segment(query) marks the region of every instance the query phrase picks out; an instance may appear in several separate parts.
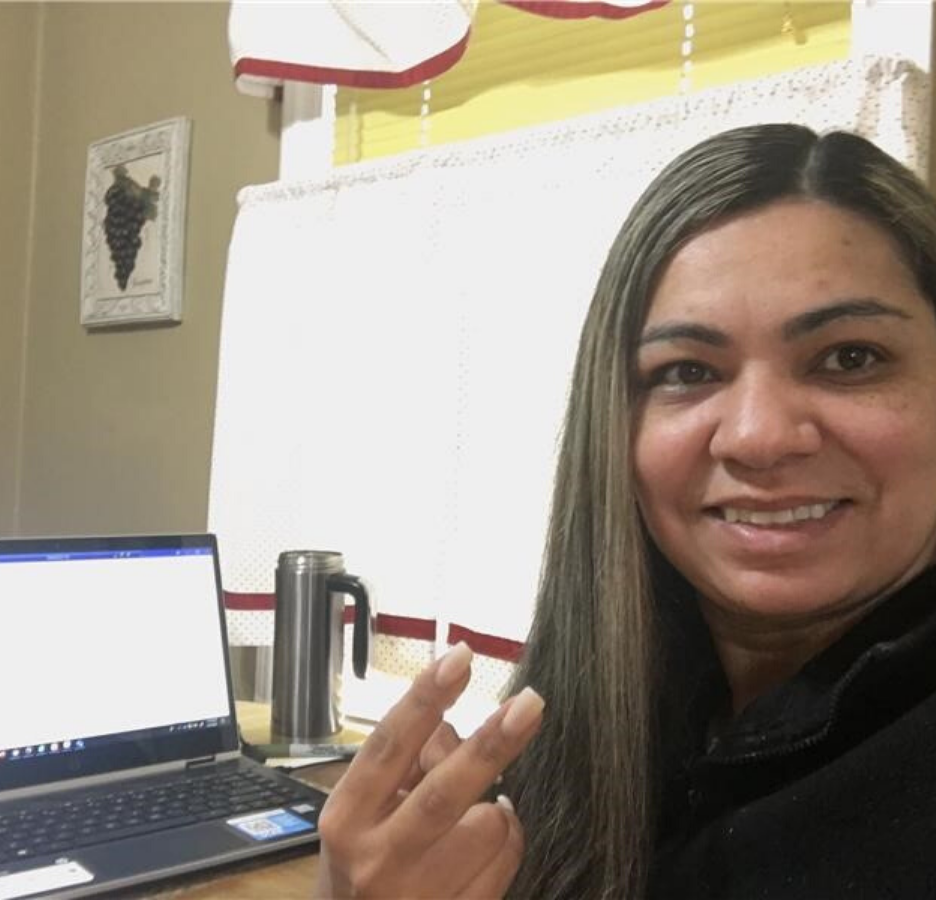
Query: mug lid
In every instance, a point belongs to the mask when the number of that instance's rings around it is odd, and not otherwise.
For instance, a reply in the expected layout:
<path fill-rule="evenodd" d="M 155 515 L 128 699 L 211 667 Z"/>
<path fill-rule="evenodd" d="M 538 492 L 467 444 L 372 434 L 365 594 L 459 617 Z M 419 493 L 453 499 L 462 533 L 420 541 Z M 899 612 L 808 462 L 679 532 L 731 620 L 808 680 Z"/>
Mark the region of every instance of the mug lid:
<path fill-rule="evenodd" d="M 335 551 L 301 550 L 292 550 L 280 552 L 277 566 L 296 570 L 305 569 L 331 574 L 343 571 L 344 567 L 342 553 Z"/>

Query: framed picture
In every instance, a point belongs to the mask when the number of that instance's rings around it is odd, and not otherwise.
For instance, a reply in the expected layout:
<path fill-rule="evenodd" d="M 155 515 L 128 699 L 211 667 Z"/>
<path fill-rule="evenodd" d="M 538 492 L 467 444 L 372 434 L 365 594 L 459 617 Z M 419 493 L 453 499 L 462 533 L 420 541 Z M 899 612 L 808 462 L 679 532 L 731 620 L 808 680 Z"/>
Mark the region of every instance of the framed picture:
<path fill-rule="evenodd" d="M 190 130 L 190 120 L 180 117 L 156 123 L 91 143 L 88 153 L 83 225 L 80 323 L 89 327 L 181 321 L 185 217 Z"/>

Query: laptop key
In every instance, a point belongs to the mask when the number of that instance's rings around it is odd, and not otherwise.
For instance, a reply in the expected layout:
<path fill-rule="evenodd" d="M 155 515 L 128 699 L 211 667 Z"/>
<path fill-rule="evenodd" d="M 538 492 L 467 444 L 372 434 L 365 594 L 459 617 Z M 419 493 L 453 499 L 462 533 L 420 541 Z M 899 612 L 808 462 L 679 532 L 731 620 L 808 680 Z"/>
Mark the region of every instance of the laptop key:
<path fill-rule="evenodd" d="M 46 845 L 42 849 L 44 853 L 56 853 L 70 848 L 73 844 L 68 841 L 57 841 Z"/>

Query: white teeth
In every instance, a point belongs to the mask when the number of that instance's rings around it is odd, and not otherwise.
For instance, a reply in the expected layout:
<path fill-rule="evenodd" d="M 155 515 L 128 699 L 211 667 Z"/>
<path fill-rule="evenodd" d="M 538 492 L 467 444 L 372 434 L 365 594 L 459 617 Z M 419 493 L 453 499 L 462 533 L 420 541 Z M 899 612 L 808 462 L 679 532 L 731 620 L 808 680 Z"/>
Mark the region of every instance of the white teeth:
<path fill-rule="evenodd" d="M 792 509 L 775 512 L 753 512 L 751 515 L 751 523 L 759 525 L 778 524 L 788 524 L 794 520 L 794 513 Z"/>
<path fill-rule="evenodd" d="M 838 505 L 838 501 L 831 501 L 826 503 L 818 503 L 780 510 L 769 511 L 751 510 L 742 508 L 722 507 L 722 514 L 725 521 L 729 523 L 739 522 L 762 526 L 783 525 L 804 521 L 811 519 L 818 520 L 823 518 Z"/>

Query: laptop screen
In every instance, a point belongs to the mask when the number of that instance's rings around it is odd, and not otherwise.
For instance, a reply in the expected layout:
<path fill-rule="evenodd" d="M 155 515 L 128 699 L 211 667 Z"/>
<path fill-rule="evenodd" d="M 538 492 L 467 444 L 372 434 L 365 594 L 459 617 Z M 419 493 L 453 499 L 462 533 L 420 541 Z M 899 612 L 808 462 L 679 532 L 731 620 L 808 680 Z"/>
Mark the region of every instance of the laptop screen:
<path fill-rule="evenodd" d="M 0 540 L 0 689 L 4 698 L 0 715 L 0 789 L 203 756 L 237 748 L 215 540 L 211 535 Z"/>

